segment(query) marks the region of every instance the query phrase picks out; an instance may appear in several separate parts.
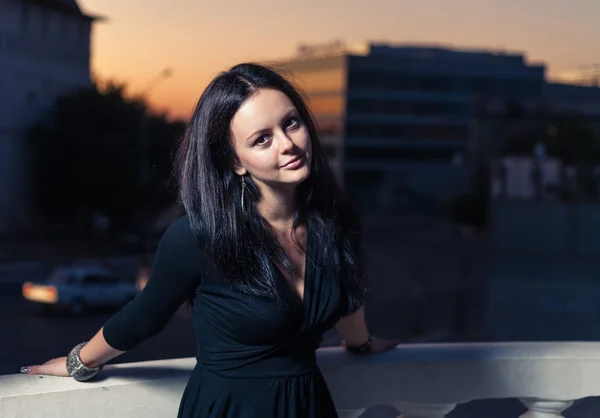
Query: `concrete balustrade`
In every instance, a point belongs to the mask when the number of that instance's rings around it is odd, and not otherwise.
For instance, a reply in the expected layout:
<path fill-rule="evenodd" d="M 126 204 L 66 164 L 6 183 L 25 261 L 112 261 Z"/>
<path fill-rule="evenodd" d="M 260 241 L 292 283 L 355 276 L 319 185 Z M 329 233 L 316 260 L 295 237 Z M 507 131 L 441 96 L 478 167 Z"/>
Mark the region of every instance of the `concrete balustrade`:
<path fill-rule="evenodd" d="M 394 405 L 402 414 L 402 418 L 444 418 L 459 404 L 481 399 L 518 398 L 528 410 L 521 418 L 558 418 L 575 400 L 600 395 L 600 343 L 565 343 L 426 344 L 401 346 L 385 354 L 361 357 L 349 355 L 339 348 L 325 348 L 318 351 L 318 360 L 333 396 L 341 418 L 358 418 L 368 407 L 384 404 Z M 187 378 L 195 364 L 194 358 L 108 365 L 98 381 L 80 384 L 69 378 L 12 375 L 0 376 L 0 418 L 73 418 L 77 417 L 162 418 L 175 416 Z"/>

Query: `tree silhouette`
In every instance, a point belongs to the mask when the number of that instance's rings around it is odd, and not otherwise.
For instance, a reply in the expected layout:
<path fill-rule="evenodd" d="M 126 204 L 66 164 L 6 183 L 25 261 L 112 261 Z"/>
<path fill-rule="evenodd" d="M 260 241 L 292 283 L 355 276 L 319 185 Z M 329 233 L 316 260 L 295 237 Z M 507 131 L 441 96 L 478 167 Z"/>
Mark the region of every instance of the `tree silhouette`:
<path fill-rule="evenodd" d="M 35 154 L 35 161 L 37 201 L 40 210 L 49 221 L 54 220 L 85 219 L 84 224 L 90 225 L 93 213 L 102 212 L 110 217 L 114 228 L 126 228 L 134 222 L 134 214 L 140 214 L 168 203 L 171 197 L 168 185 L 172 166 L 171 162 L 177 141 L 183 132 L 184 126 L 183 122 L 169 122 L 164 115 L 145 116 L 147 111 L 146 103 L 139 99 L 128 99 L 125 95 L 125 85 L 109 82 L 101 91 L 96 85 L 60 97 L 40 122 L 33 126 L 28 135 Z M 146 150 L 151 167 L 149 186 L 143 190 L 140 186 L 139 167 L 139 158 Z M 141 142 L 142 126 L 144 130 L 146 145 Z"/>

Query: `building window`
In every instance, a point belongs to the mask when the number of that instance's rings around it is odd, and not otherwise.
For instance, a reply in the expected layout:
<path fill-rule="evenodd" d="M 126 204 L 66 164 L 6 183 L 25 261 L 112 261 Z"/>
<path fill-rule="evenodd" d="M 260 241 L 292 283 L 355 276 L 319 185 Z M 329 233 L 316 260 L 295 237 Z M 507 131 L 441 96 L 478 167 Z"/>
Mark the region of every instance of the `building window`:
<path fill-rule="evenodd" d="M 345 71 L 343 67 L 340 68 L 316 70 L 312 71 L 294 71 L 293 74 L 292 81 L 298 85 L 302 91 L 309 94 L 319 92 L 337 92 L 342 91 L 345 87 Z"/>
<path fill-rule="evenodd" d="M 417 115 L 421 116 L 434 115 L 465 115 L 470 113 L 471 109 L 470 103 L 462 102 L 426 102 L 389 100 L 375 99 L 352 98 L 348 100 L 347 112 L 359 112 L 363 114 L 402 115 Z"/>
<path fill-rule="evenodd" d="M 388 148 L 352 147 L 346 147 L 345 156 L 348 161 L 355 160 L 373 160 L 393 162 L 394 161 L 445 162 L 451 163 L 455 157 L 457 153 L 456 147 L 439 148 L 435 147 Z"/>
<path fill-rule="evenodd" d="M 459 139 L 466 140 L 469 134 L 469 125 L 393 125 L 371 124 L 355 123 L 349 120 L 346 130 L 347 137 L 366 137 L 379 138 L 402 139 L 442 139 L 455 140 Z"/>
<path fill-rule="evenodd" d="M 422 74 L 394 71 L 355 70 L 349 73 L 348 82 L 350 88 L 367 89 L 385 91 L 411 91 L 457 93 L 475 93 L 488 95 L 511 96 L 525 96 L 540 95 L 543 78 L 534 79 L 525 77 L 517 78 L 505 78 L 492 74 L 484 76 L 473 76 L 466 74 L 451 76 L 447 76 L 439 74 Z"/>

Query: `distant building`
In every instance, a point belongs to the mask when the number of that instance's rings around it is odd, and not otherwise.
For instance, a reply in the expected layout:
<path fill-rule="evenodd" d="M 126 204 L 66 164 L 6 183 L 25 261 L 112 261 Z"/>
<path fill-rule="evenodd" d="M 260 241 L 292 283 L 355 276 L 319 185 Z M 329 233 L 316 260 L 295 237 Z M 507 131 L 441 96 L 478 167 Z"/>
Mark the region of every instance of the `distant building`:
<path fill-rule="evenodd" d="M 596 132 L 600 134 L 600 87 L 596 86 L 591 86 L 571 84 L 547 83 L 544 88 L 544 94 L 545 102 L 549 109 L 553 111 L 579 114 L 585 117 L 594 127 Z"/>
<path fill-rule="evenodd" d="M 31 210 L 31 175 L 33 171 L 23 138 L 24 133 L 57 96 L 70 90 L 90 85 L 90 37 L 93 23 L 97 18 L 82 13 L 75 0 L 0 0 L 0 234 L 11 229 L 20 229 L 30 223 Z"/>
<path fill-rule="evenodd" d="M 501 105 L 511 100 L 536 102 L 541 97 L 545 80 L 545 66 L 528 64 L 523 55 L 503 52 L 452 49 L 426 46 L 369 44 L 348 47 L 339 41 L 331 44 L 301 47 L 297 57 L 276 63 L 278 67 L 290 72 L 307 95 L 322 136 L 340 178 L 363 212 L 393 212 L 406 207 L 408 195 L 445 199 L 469 190 L 471 153 L 473 146 L 473 122 L 480 103 L 485 103 L 488 109 L 496 101 Z"/>
<path fill-rule="evenodd" d="M 564 187 L 572 189 L 575 185 L 575 174 L 572 167 L 564 167 L 561 161 L 557 158 L 550 157 L 514 156 L 506 156 L 496 160 L 492 166 L 491 198 L 496 199 L 516 199 L 525 200 L 542 199 L 554 201 L 558 200 L 557 191 Z"/>

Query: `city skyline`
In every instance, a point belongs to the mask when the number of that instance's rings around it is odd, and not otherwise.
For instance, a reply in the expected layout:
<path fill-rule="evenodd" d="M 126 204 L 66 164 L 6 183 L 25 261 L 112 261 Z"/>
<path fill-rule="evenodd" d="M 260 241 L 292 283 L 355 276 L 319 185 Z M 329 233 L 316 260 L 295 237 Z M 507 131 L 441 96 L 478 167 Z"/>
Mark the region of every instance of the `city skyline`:
<path fill-rule="evenodd" d="M 143 2 L 122 2 L 118 0 L 78 0 L 83 12 L 105 16 L 109 19 L 95 25 L 92 41 L 92 69 L 100 79 L 109 79 L 127 83 L 130 93 L 138 93 L 165 68 L 173 69 L 173 75 L 152 90 L 148 100 L 158 109 L 169 111 L 172 116 L 186 117 L 209 80 L 219 72 L 238 62 L 253 60 L 273 60 L 291 57 L 301 43 L 315 44 L 340 39 L 350 43 L 367 41 L 451 46 L 459 48 L 485 48 L 525 53 L 529 62 L 546 63 L 549 79 L 566 78 L 585 67 L 600 62 L 599 51 L 593 46 L 600 33 L 594 24 L 600 17 L 600 5 L 592 0 L 579 0 L 568 3 L 560 0 L 531 0 L 526 3 L 507 1 L 462 0 L 459 4 L 436 0 L 373 0 L 367 3 L 361 0 L 347 0 L 342 10 L 334 1 L 305 0 L 302 5 L 286 0 L 276 2 L 269 0 L 239 1 L 233 11 L 229 4 L 215 1 L 199 2 L 180 1 L 176 9 L 169 3 L 150 0 Z"/>

